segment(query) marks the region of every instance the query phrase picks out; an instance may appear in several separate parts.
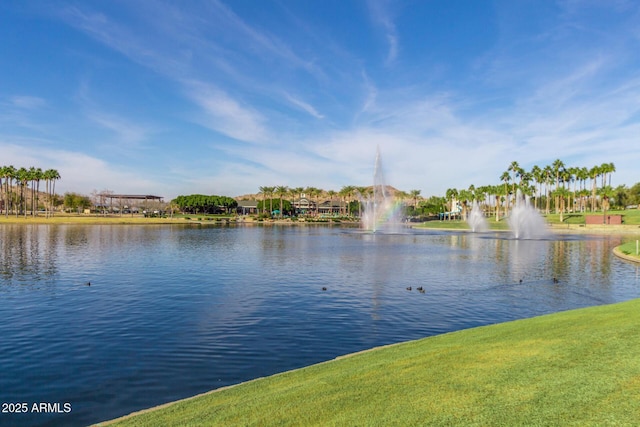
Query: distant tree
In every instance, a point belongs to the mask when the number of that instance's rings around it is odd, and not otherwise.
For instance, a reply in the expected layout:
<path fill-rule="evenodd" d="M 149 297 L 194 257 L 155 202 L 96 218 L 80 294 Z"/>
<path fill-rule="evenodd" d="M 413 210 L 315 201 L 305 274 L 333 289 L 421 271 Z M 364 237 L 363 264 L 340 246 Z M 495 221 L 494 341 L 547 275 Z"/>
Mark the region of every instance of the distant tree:
<path fill-rule="evenodd" d="M 411 190 L 410 190 L 409 194 L 412 199 L 413 199 L 413 205 L 414 209 L 416 208 L 417 204 L 418 197 L 420 196 L 421 190 L 415 189 Z"/>
<path fill-rule="evenodd" d="M 66 210 L 71 211 L 77 211 L 91 207 L 91 199 L 87 196 L 72 192 L 68 192 L 64 194 L 63 203 Z"/>
<path fill-rule="evenodd" d="M 628 191 L 629 199 L 629 203 L 637 205 L 637 209 L 640 209 L 640 182 L 639 182 L 630 187 Z"/>

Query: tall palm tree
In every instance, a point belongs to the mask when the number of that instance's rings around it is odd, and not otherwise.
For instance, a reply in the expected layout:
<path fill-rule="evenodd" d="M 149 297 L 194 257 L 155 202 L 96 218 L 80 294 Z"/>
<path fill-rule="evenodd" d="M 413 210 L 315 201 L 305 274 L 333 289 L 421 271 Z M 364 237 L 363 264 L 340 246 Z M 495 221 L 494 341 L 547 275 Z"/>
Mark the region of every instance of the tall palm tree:
<path fill-rule="evenodd" d="M 533 178 L 538 186 L 538 189 L 537 194 L 534 201 L 534 206 L 537 210 L 538 208 L 538 201 L 541 196 L 542 192 L 543 175 L 543 171 L 538 165 L 534 165 L 531 170 L 530 173 Z"/>
<path fill-rule="evenodd" d="M 45 179 L 47 189 L 48 207 L 47 216 L 52 215 L 55 209 L 55 181 L 60 179 L 60 175 L 58 171 L 54 169 L 47 169 L 43 174 L 43 179 Z"/>
<path fill-rule="evenodd" d="M 577 181 L 578 179 L 580 183 L 579 198 L 579 206 L 580 212 L 586 211 L 586 206 L 585 191 L 586 181 L 589 177 L 589 172 L 586 167 L 577 168 L 576 175 Z"/>
<path fill-rule="evenodd" d="M 4 195 L 4 186 L 3 182 L 4 178 L 4 172 L 5 166 L 0 166 L 0 195 L 2 195 L 2 197 L 1 199 L 3 203 L 2 202 L 3 209 L 6 209 L 6 205 Z M 1 214 L 3 212 L 1 211 L 0 211 Z"/>
<path fill-rule="evenodd" d="M 505 215 L 507 215 L 509 210 L 509 199 L 508 184 L 511 180 L 511 176 L 509 172 L 510 171 L 504 171 L 500 177 L 500 180 L 504 182 L 504 193 L 507 198 L 506 199 Z"/>
<path fill-rule="evenodd" d="M 338 193 L 334 190 L 328 190 L 327 193 L 328 197 L 329 195 L 330 205 L 330 213 L 333 214 L 333 203 L 334 195 L 335 197 Z"/>
<path fill-rule="evenodd" d="M 340 197 L 341 201 L 341 213 L 346 216 L 348 207 L 348 197 L 352 191 L 353 187 L 351 186 L 343 186 L 338 193 Z"/>
<path fill-rule="evenodd" d="M 608 163 L 609 176 L 608 177 L 608 186 L 611 186 L 611 174 L 616 171 L 615 165 L 612 161 L 611 163 Z"/>
<path fill-rule="evenodd" d="M 565 208 L 565 201 L 570 195 L 570 194 L 569 190 L 564 187 L 558 187 L 554 190 L 554 194 L 561 205 L 556 207 L 557 212 L 559 208 L 560 217 L 559 218 L 560 222 L 563 222 L 563 216 Z"/>
<path fill-rule="evenodd" d="M 275 189 L 276 195 L 277 193 L 280 199 L 280 218 L 284 217 L 283 216 L 283 197 L 287 194 L 288 190 L 288 186 L 277 186 Z"/>
<path fill-rule="evenodd" d="M 496 185 L 491 187 L 492 188 L 492 192 L 495 198 L 496 222 L 500 221 L 500 207 L 502 203 L 508 195 L 508 191 L 505 185 Z M 505 217 L 507 214 L 506 205 L 505 207 Z"/>
<path fill-rule="evenodd" d="M 555 188 L 557 189 L 559 188 L 560 176 L 561 172 L 564 170 L 565 166 L 563 162 L 559 159 L 557 159 L 552 163 L 552 168 L 556 177 L 556 181 Z M 557 214 L 559 211 L 559 193 L 556 193 L 555 203 L 556 203 L 555 209 Z"/>
<path fill-rule="evenodd" d="M 354 192 L 358 193 L 360 195 L 359 198 L 360 199 L 358 203 L 358 217 L 362 218 L 362 212 L 363 200 L 361 199 L 367 199 L 371 197 L 373 193 L 374 192 L 373 187 L 366 187 L 358 186 L 360 187 L 355 187 Z"/>
<path fill-rule="evenodd" d="M 591 207 L 591 211 L 594 212 L 596 208 L 596 199 L 597 181 L 597 177 L 600 176 L 600 167 L 596 165 L 592 167 L 589 171 L 589 175 L 591 180 L 592 188 Z"/>
<path fill-rule="evenodd" d="M 32 197 L 32 216 L 36 216 L 38 208 L 39 200 L 39 190 L 40 182 L 43 178 L 43 172 L 41 168 L 36 168 L 32 167 L 30 170 L 31 185 Z"/>
<path fill-rule="evenodd" d="M 318 212 L 318 204 L 316 200 L 315 199 L 320 196 L 319 195 L 321 192 L 321 190 L 315 187 L 306 187 L 305 192 L 311 200 L 313 200 L 315 204 L 315 214 L 313 215 L 317 216 Z"/>
<path fill-rule="evenodd" d="M 14 205 L 12 195 L 13 181 L 17 179 L 17 172 L 16 168 L 12 165 L 3 168 L 2 174 L 5 180 L 4 185 L 5 185 L 5 189 L 4 193 L 5 197 L 5 216 L 8 217 L 10 208 Z"/>
<path fill-rule="evenodd" d="M 414 211 L 416 210 L 418 197 L 420 196 L 421 190 L 415 189 L 411 190 L 410 190 L 409 194 L 412 199 L 413 199 L 413 207 Z"/>
<path fill-rule="evenodd" d="M 473 192 L 467 189 L 463 189 L 458 192 L 458 197 L 461 203 L 462 210 L 461 215 L 462 220 L 466 220 L 467 218 L 469 207 L 469 202 L 473 200 L 474 197 Z"/>
<path fill-rule="evenodd" d="M 600 195 L 602 201 L 601 204 L 602 204 L 603 216 L 606 216 L 606 210 L 609 209 L 609 201 L 614 194 L 614 192 L 613 188 L 607 185 L 605 185 L 598 190 L 598 194 Z"/>
<path fill-rule="evenodd" d="M 300 208 L 300 200 L 302 199 L 302 195 L 304 192 L 304 188 L 302 187 L 296 187 L 292 189 L 292 193 L 296 196 L 298 197 L 299 203 L 298 208 Z M 295 205 L 292 203 L 293 208 L 295 213 L 297 214 L 297 212 L 295 210 Z"/>
<path fill-rule="evenodd" d="M 276 187 L 274 186 L 269 186 L 271 187 L 266 187 L 266 191 L 268 196 L 269 196 L 270 206 L 269 214 L 272 215 L 273 211 L 273 197 Z"/>
<path fill-rule="evenodd" d="M 455 207 L 456 201 L 457 198 L 459 193 L 457 189 L 453 188 L 450 188 L 446 190 L 446 196 L 447 200 L 449 200 L 450 204 L 449 213 L 450 211 L 449 217 L 450 221 L 452 219 L 451 216 L 452 218 L 451 212 L 453 212 Z"/>
<path fill-rule="evenodd" d="M 266 209 L 266 198 L 269 197 L 270 203 L 270 216 L 273 211 L 273 201 L 272 197 L 276 187 L 262 186 L 263 187 L 259 187 L 259 191 L 263 194 L 263 213 L 265 213 Z"/>
<path fill-rule="evenodd" d="M 16 182 L 20 189 L 19 196 L 19 200 L 18 209 L 16 209 L 16 218 L 24 209 L 24 214 L 26 219 L 26 207 L 25 192 L 25 188 L 28 182 L 29 177 L 29 173 L 27 169 L 21 166 L 16 172 Z"/>

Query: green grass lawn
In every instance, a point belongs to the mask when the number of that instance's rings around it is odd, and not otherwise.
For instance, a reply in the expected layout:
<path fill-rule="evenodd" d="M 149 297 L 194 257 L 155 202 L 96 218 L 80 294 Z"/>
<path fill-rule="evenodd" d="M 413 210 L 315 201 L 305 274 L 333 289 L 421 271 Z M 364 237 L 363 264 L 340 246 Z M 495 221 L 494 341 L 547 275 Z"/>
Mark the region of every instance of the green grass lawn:
<path fill-rule="evenodd" d="M 585 215 L 602 215 L 602 212 L 588 213 L 572 213 L 563 215 L 563 220 L 561 223 L 559 214 L 554 214 L 542 215 L 548 224 L 569 224 L 584 225 L 586 222 Z M 462 220 L 433 220 L 416 225 L 417 228 L 424 227 L 434 229 L 468 230 L 470 228 L 466 222 Z M 624 225 L 640 225 L 640 210 L 632 209 L 633 210 L 614 211 L 607 211 L 607 215 L 623 215 Z M 502 219 L 496 222 L 494 217 L 488 217 L 487 220 L 490 230 L 509 230 L 507 219 Z"/>
<path fill-rule="evenodd" d="M 301 369 L 253 381 L 166 406 L 118 421 L 117 426 L 200 426 L 204 425 L 311 426 L 462 425 L 466 426 L 621 425 L 637 425 L 640 413 L 640 299 L 623 303 L 577 310 L 456 332 L 372 350 Z"/>
<path fill-rule="evenodd" d="M 629 242 L 628 242 L 621 245 L 616 248 L 620 252 L 633 260 L 634 259 L 640 262 L 640 249 L 639 251 L 640 245 L 634 240 Z"/>

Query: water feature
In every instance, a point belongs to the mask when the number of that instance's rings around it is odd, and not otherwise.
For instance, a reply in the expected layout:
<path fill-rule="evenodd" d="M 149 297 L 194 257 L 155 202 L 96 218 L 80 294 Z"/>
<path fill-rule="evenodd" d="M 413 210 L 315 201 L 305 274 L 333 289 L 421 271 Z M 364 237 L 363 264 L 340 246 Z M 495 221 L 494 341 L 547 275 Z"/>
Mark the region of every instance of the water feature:
<path fill-rule="evenodd" d="M 393 200 L 394 198 L 389 193 L 384 177 L 379 148 L 377 146 L 374 170 L 374 175 L 372 191 L 368 194 L 360 194 L 359 196 L 362 207 L 361 222 L 362 228 L 375 233 L 382 230 L 389 231 L 398 231 L 401 225 L 401 205 Z"/>
<path fill-rule="evenodd" d="M 473 200 L 472 208 L 467 218 L 467 222 L 471 228 L 472 232 L 486 232 L 489 228 L 488 223 L 481 208 L 476 200 Z"/>
<path fill-rule="evenodd" d="M 322 226 L 135 226 L 9 225 L 0 225 L 0 373 L 0 402 L 58 402 L 72 405 L 69 413 L 0 414 L 0 425 L 41 426 L 82 426 L 232 384 L 327 360 L 373 347 L 462 329 L 581 307 L 640 298 L 638 268 L 611 255 L 611 248 L 621 243 L 626 236 L 559 236 L 546 240 L 504 239 L 501 233 L 477 233 L 408 230 L 404 233 L 363 233 L 356 229 Z"/>
<path fill-rule="evenodd" d="M 531 203 L 529 196 L 525 196 L 518 190 L 516 196 L 515 205 L 512 210 L 510 215 L 507 220 L 514 238 L 519 239 L 539 239 L 549 237 L 550 232 L 544 219 Z"/>

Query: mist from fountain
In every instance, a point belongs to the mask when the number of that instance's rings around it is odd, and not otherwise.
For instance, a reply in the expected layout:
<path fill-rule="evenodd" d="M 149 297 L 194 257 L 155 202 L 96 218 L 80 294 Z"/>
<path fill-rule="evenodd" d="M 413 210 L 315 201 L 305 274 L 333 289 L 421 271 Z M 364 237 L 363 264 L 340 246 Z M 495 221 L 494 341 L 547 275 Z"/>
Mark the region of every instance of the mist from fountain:
<path fill-rule="evenodd" d="M 476 200 L 473 200 L 472 208 L 467 218 L 467 222 L 471 228 L 472 232 L 486 232 L 489 228 L 488 223 L 481 208 Z"/>
<path fill-rule="evenodd" d="M 519 190 L 516 195 L 515 205 L 508 219 L 507 220 L 511 231 L 515 239 L 540 239 L 549 236 L 549 231 L 547 225 L 544 219 L 532 205 L 529 196 L 523 196 Z"/>
<path fill-rule="evenodd" d="M 384 178 L 380 155 L 379 147 L 377 147 L 374 171 L 373 191 L 369 194 L 364 195 L 362 194 L 358 195 L 362 206 L 361 223 L 362 228 L 375 233 L 382 230 L 387 231 L 398 231 L 401 227 L 401 205 L 395 202 L 389 193 Z"/>

